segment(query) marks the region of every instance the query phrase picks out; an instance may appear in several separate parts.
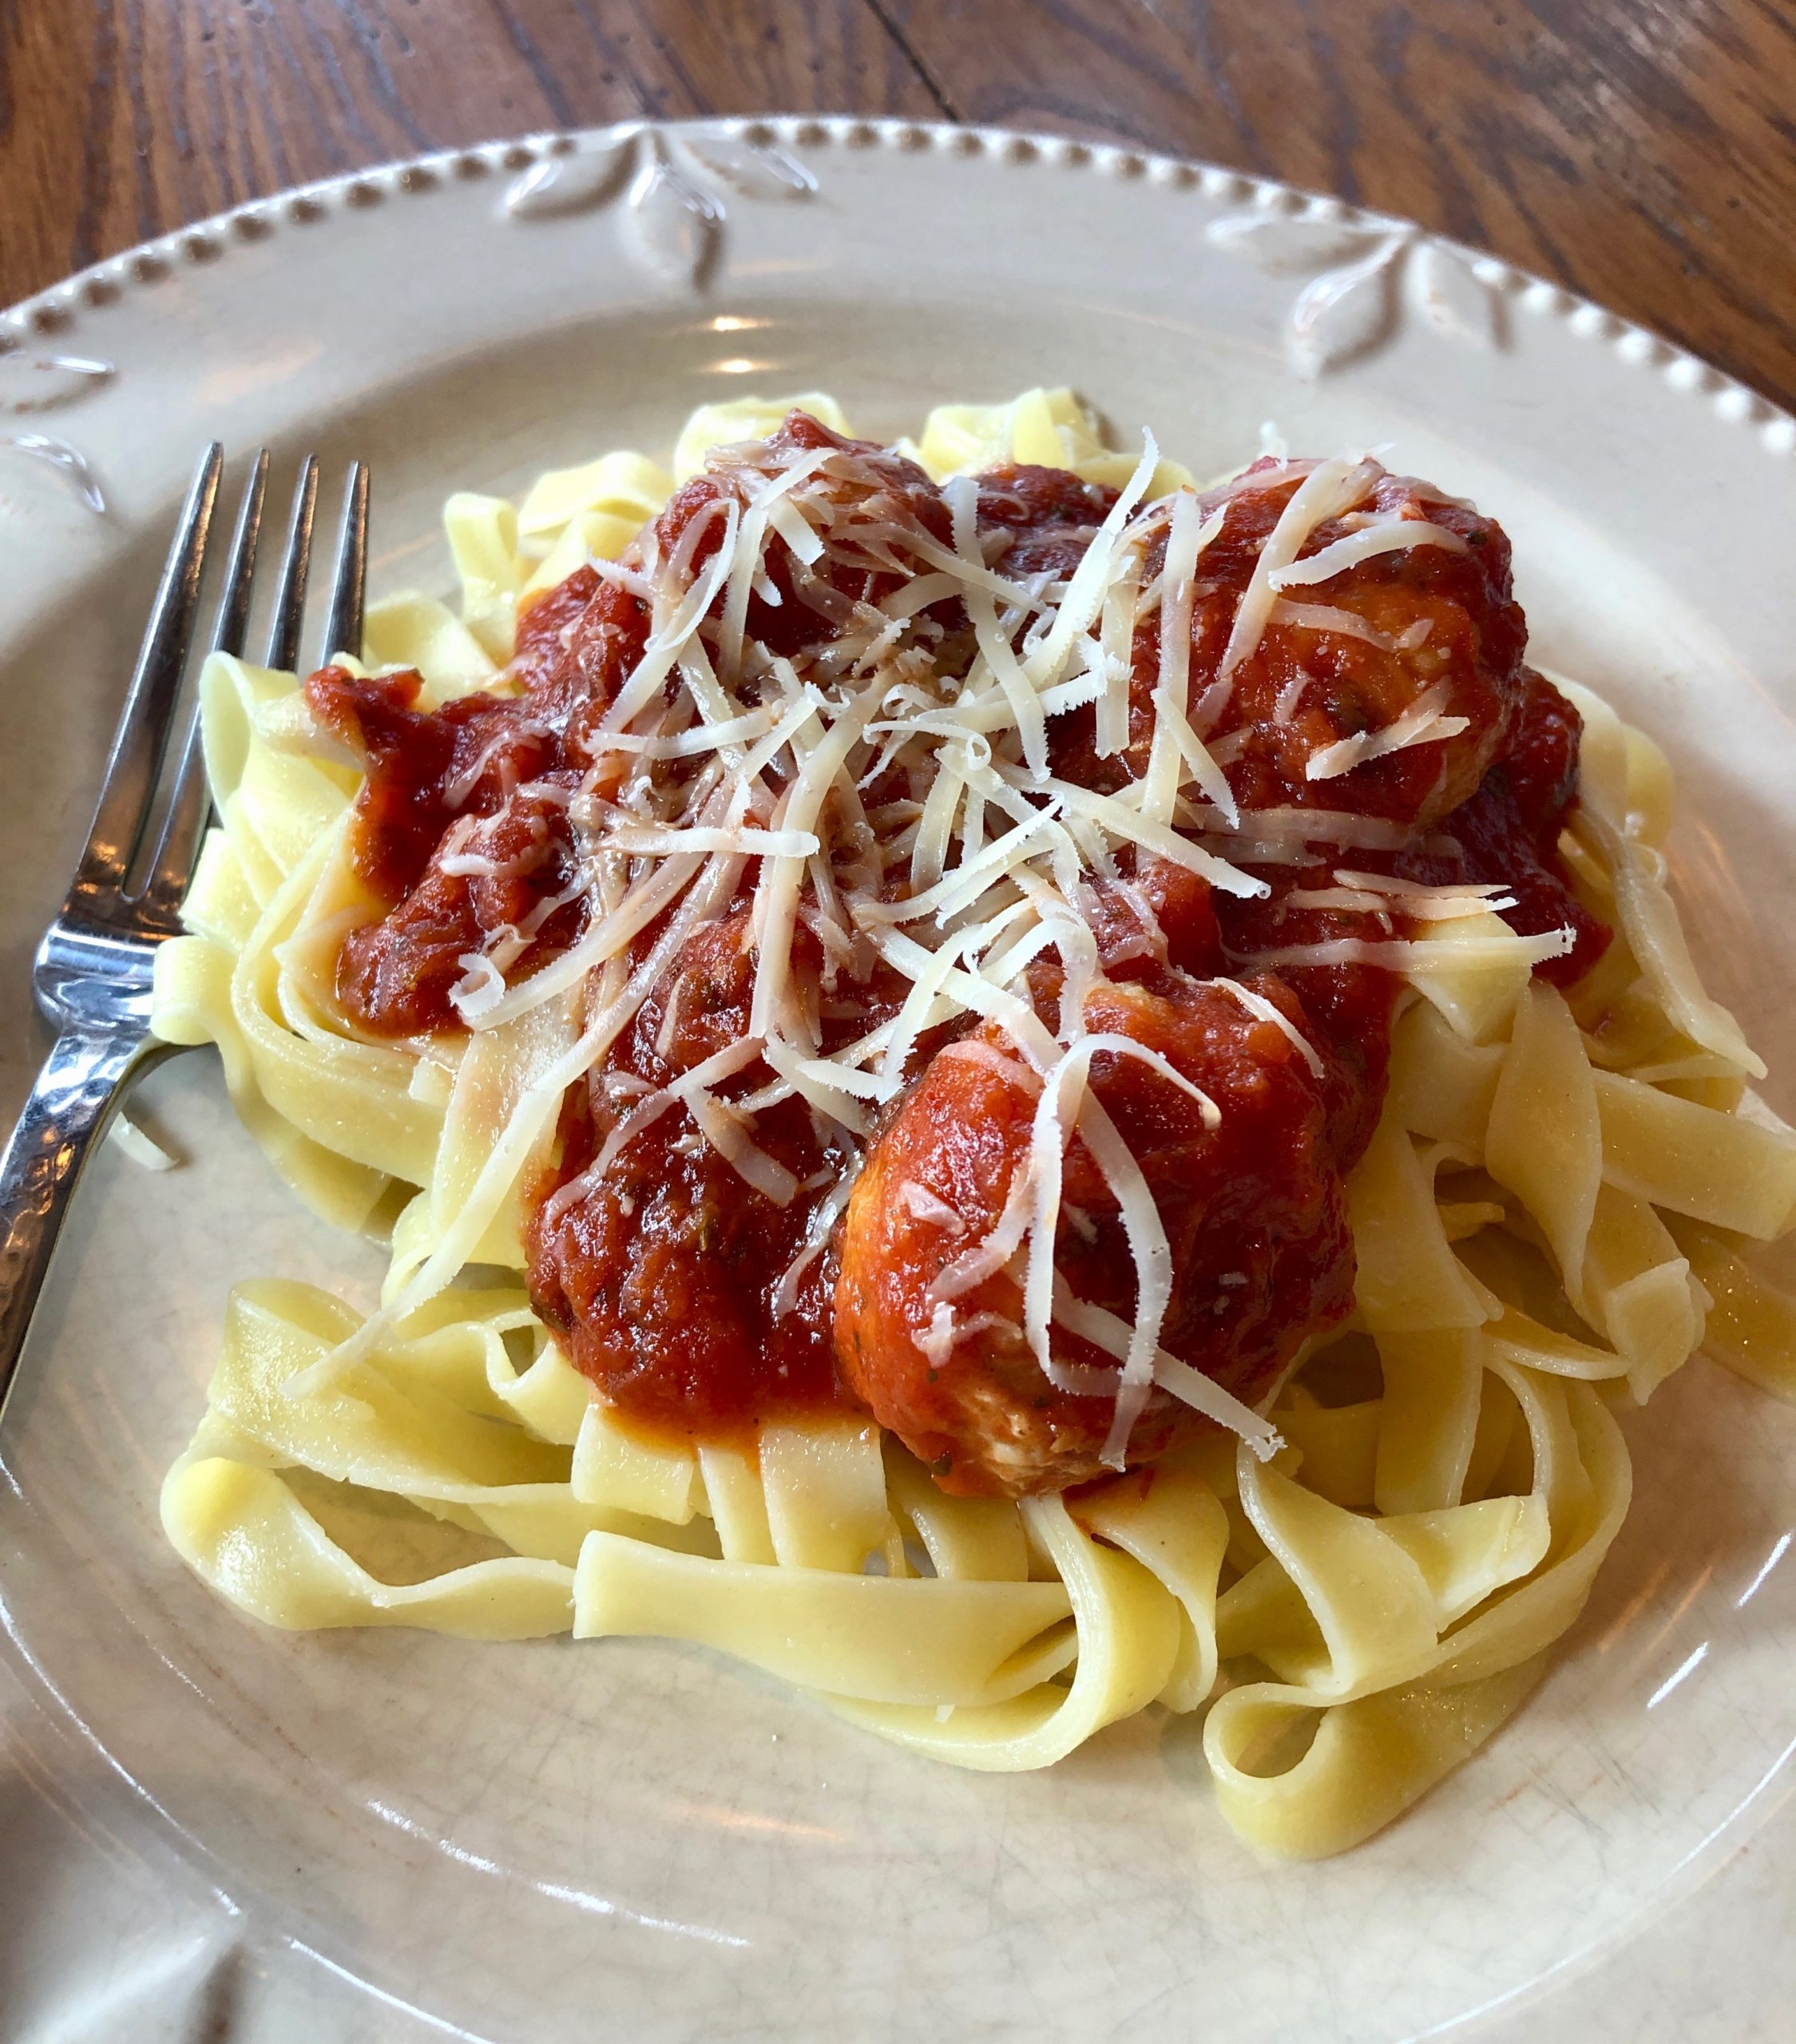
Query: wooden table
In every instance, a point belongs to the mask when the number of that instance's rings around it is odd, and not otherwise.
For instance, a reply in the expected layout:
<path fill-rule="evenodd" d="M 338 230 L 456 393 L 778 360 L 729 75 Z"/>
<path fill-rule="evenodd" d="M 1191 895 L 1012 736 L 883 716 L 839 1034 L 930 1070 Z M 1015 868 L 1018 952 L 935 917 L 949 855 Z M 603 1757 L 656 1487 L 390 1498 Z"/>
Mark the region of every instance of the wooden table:
<path fill-rule="evenodd" d="M 445 145 L 627 117 L 792 110 L 944 117 L 1108 137 L 1213 160 L 1402 213 L 1555 279 L 1677 340 L 1787 405 L 1796 405 L 1796 0 L 15 0 L 0 8 L 0 304 L 137 241 L 287 184 Z"/>

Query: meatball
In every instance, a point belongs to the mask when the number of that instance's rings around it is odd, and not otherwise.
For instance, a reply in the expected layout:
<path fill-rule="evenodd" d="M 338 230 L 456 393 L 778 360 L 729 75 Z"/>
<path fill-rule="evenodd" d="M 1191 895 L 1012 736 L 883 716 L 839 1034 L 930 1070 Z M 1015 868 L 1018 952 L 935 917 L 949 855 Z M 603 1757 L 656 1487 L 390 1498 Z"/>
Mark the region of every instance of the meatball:
<path fill-rule="evenodd" d="M 951 544 L 951 514 L 934 483 L 918 465 L 870 442 L 848 438 L 796 409 L 763 443 L 751 443 L 719 458 L 676 491 L 652 527 L 652 550 L 664 560 L 677 553 L 695 521 L 708 513 L 708 523 L 691 545 L 691 573 L 698 573 L 722 545 L 723 521 L 708 509 L 719 502 L 748 503 L 752 479 L 771 479 L 807 454 L 823 457 L 823 467 L 799 488 L 807 512 L 818 512 L 827 526 L 827 550 L 812 567 L 797 561 L 782 537 L 770 535 L 763 558 L 763 573 L 779 600 L 771 603 L 757 592 L 747 605 L 746 632 L 775 655 L 792 657 L 826 645 L 858 619 L 858 606 L 877 604 L 921 569 L 914 547 L 918 537 L 943 546 Z M 956 603 L 944 629 L 962 621 Z"/>
<path fill-rule="evenodd" d="M 1582 720 L 1574 706 L 1542 675 L 1524 669 L 1522 696 L 1509 746 L 1472 797 L 1423 841 L 1405 849 L 1393 863 L 1403 876 L 1431 885 L 1497 882 L 1513 898 L 1503 918 L 1520 933 L 1532 935 L 1568 927 L 1574 934 L 1572 950 L 1535 967 L 1539 976 L 1561 987 L 1573 984 L 1595 966 L 1612 941 L 1613 932 L 1577 898 L 1557 848 L 1564 820 L 1576 798 Z"/>
<path fill-rule="evenodd" d="M 754 477 L 775 475 L 807 454 L 827 457 L 815 478 L 799 485 L 809 515 L 821 510 L 829 527 L 830 551 L 814 568 L 800 568 L 777 533 L 767 542 L 764 572 L 781 600 L 771 604 L 758 593 L 748 603 L 745 629 L 775 653 L 792 656 L 827 644 L 855 620 L 855 605 L 877 603 L 927 564 L 917 552 L 918 541 L 950 545 L 953 521 L 942 493 L 921 467 L 874 442 L 849 438 L 795 410 L 759 450 L 735 450 L 678 490 L 654 525 L 653 546 L 664 558 L 676 552 L 693 521 L 720 501 L 747 504 Z M 977 525 L 989 564 L 1018 581 L 1065 580 L 1072 575 L 1116 499 L 1116 491 L 1065 470 L 1020 464 L 985 472 L 977 478 Z M 954 644 L 966 623 L 959 600 L 948 598 L 924 614 L 936 629 L 936 665 L 943 672 L 958 671 L 971 652 Z M 722 525 L 715 520 L 692 544 L 692 569 L 698 572 L 720 545 Z"/>
<path fill-rule="evenodd" d="M 1015 1263 L 960 1291 L 936 1281 L 989 1236 L 1027 1159 L 1039 1082 L 989 1024 L 938 1053 L 871 1151 L 851 1198 L 841 1235 L 835 1324 L 837 1360 L 847 1384 L 954 1494 L 1014 1496 L 1058 1490 L 1100 1476 L 1114 1399 L 1058 1391 L 1043 1373 L 1023 1333 L 1020 1266 Z M 1174 1274 L 1160 1345 L 1249 1402 L 1261 1396 L 1305 1337 L 1343 1317 L 1350 1305 L 1354 1262 L 1341 1179 L 1328 1145 L 1322 1094 L 1298 1045 L 1227 990 L 1168 971 L 1156 980 L 1099 985 L 1086 1001 L 1088 1028 L 1123 1035 L 1157 1052 L 1215 1103 L 1213 1127 L 1191 1095 L 1136 1058 L 1105 1052 L 1092 1058 L 1091 1086 L 1142 1169 L 1168 1239 Z M 1133 1321 L 1136 1274 L 1117 1202 L 1084 1144 L 1074 1136 L 1067 1150 L 1054 1259 L 1075 1297 Z M 1134 1427 L 1126 1459 L 1142 1464 L 1209 1423 L 1156 1388 Z M 1055 1360 L 1116 1373 L 1114 1360 L 1057 1327 Z M 1275 978 L 1249 983 L 1302 1029 L 1301 1004 Z"/>
<path fill-rule="evenodd" d="M 1318 582 L 1286 588 L 1250 652 L 1223 675 L 1239 608 L 1279 517 L 1314 464 L 1263 461 L 1199 501 L 1203 518 L 1222 513 L 1221 527 L 1199 557 L 1194 584 L 1188 695 L 1196 719 L 1244 810 L 1294 806 L 1381 816 L 1420 831 L 1467 799 L 1507 743 L 1521 693 L 1525 622 L 1512 593 L 1509 541 L 1499 525 L 1419 481 L 1376 469 L 1358 505 L 1316 526 L 1302 544 L 1299 561 L 1367 527 L 1421 521 L 1454 537 L 1371 554 Z M 1063 719 L 1054 734 L 1056 772 L 1087 785 L 1112 790 L 1144 772 L 1156 717 L 1152 699 L 1160 668 L 1162 612 L 1156 604 L 1140 620 L 1133 644 L 1128 747 L 1112 758 L 1097 755 L 1091 711 Z M 1465 722 L 1463 729 L 1312 778 L 1310 769 L 1342 740 L 1383 731 L 1419 703 Z M 1149 544 L 1144 569 L 1150 584 L 1163 568 L 1168 529 L 1163 523 Z"/>
<path fill-rule="evenodd" d="M 1077 903 L 1097 945 L 1100 968 L 1108 979 L 1157 981 L 1168 969 L 1194 976 L 1211 976 L 1224 970 L 1214 891 L 1208 881 L 1176 862 L 1148 856 L 1136 859 L 1131 848 L 1124 848 L 1116 877 L 1085 877 Z"/>
<path fill-rule="evenodd" d="M 1349 1173 L 1370 1143 L 1381 1112 L 1388 1073 L 1390 1024 L 1402 980 L 1383 968 L 1358 963 L 1301 963 L 1276 961 L 1277 977 L 1296 995 L 1306 1016 L 1305 1035 L 1323 1066 L 1319 1078 L 1329 1142 L 1339 1171 Z M 1290 947 L 1321 946 L 1340 941 L 1374 940 L 1405 933 L 1400 917 L 1372 919 L 1363 912 L 1305 905 L 1304 897 L 1337 888 L 1333 863 L 1267 868 L 1259 875 L 1271 889 L 1265 897 L 1216 897 L 1222 949 L 1231 972 L 1263 971 L 1259 959 Z"/>
<path fill-rule="evenodd" d="M 1030 465 L 1017 465 L 985 471 L 977 477 L 977 522 L 993 566 L 1016 581 L 1067 580 L 1075 572 L 1099 526 L 1114 505 L 1119 493 L 1106 485 L 1084 481 L 1071 471 Z"/>
<path fill-rule="evenodd" d="M 537 720 L 561 731 L 572 718 L 597 718 L 608 707 L 622 680 L 643 656 L 648 630 L 648 607 L 618 583 L 588 564 L 525 604 L 518 616 L 510 678 L 526 695 Z"/>
<path fill-rule="evenodd" d="M 847 1162 L 839 1147 L 820 1136 L 803 1102 L 790 1099 L 761 1111 L 753 1123 L 754 1145 L 790 1177 L 784 1199 L 747 1182 L 699 1131 L 688 1108 L 673 1104 L 639 1130 L 597 1178 L 587 1175 L 605 1139 L 639 1099 L 747 1036 L 756 961 L 746 905 L 693 932 L 590 1087 L 577 1090 L 562 1120 L 560 1159 L 530 1201 L 525 1242 L 533 1303 L 576 1365 L 627 1416 L 668 1432 L 709 1439 L 751 1428 L 787 1412 L 827 1406 L 837 1396 L 830 1329 L 831 1269 L 820 1253 L 802 1263 L 815 1207 Z M 750 1091 L 771 1076 L 758 1061 L 716 1089 L 719 1097 Z"/>

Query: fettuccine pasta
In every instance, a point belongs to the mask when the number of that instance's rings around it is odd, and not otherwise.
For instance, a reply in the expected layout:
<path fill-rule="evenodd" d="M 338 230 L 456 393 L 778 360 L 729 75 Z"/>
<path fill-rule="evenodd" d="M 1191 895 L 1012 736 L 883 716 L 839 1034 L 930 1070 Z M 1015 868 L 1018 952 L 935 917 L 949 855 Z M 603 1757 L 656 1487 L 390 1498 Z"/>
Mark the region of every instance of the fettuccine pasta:
<path fill-rule="evenodd" d="M 1796 1218 L 1796 1139 L 1752 1091 L 1764 1068 L 1698 979 L 1666 883 L 1672 778 L 1659 749 L 1572 682 L 1531 682 L 1572 728 L 1576 792 L 1533 861 L 1566 905 L 1528 925 L 1520 884 L 1481 875 L 1463 825 L 1451 864 L 1424 871 L 1402 850 L 1463 819 L 1492 755 L 1445 785 L 1478 722 L 1441 676 L 1384 725 L 1311 729 L 1294 707 L 1243 736 L 1217 708 L 1282 634 L 1322 675 L 1333 653 L 1408 660 L 1429 634 L 1342 590 L 1394 591 L 1428 548 L 1449 563 L 1481 542 L 1426 488 L 1387 518 L 1376 463 L 1271 464 L 1275 514 L 1207 641 L 1205 584 L 1248 479 L 1202 494 L 1174 464 L 1112 453 L 1068 393 L 1031 390 L 1007 406 L 940 407 L 906 454 L 942 511 L 892 588 L 860 586 L 831 664 L 771 644 L 795 607 L 767 564 L 807 562 L 829 529 L 806 489 L 864 461 L 828 398 L 706 407 L 667 469 L 628 451 L 544 477 L 520 504 L 459 493 L 445 512 L 462 600 L 390 596 L 326 674 L 340 692 L 412 670 L 389 747 L 529 693 L 585 628 L 569 608 L 553 646 L 530 632 L 572 583 L 640 605 L 648 636 L 619 665 L 591 757 L 622 763 L 565 900 L 452 946 L 432 1013 L 376 1010 L 435 936 L 416 919 L 383 949 L 401 890 L 369 862 L 373 695 L 360 695 L 359 757 L 301 679 L 214 656 L 200 686 L 216 814 L 176 938 L 157 957 L 154 1027 L 170 1042 L 216 1044 L 241 1120 L 310 1208 L 391 1246 L 388 1281 L 371 1317 L 303 1284 L 256 1279 L 234 1293 L 204 1417 L 161 1495 L 167 1536 L 200 1579 L 250 1616 L 279 1627 L 412 1625 L 478 1640 L 647 1635 L 719 1649 L 919 1755 L 980 1769 L 1043 1767 L 1123 1717 L 1197 1712 L 1222 1812 L 1256 1847 L 1306 1858 L 1364 1840 L 1466 1758 L 1520 1705 L 1580 1608 L 1630 1503 L 1625 1416 L 1699 1348 L 1778 1396 L 1796 1396 L 1796 1304 L 1754 1276 L 1750 1251 Z M 812 1312 L 831 1383 L 807 1406 L 768 1392 L 714 1426 L 652 1424 L 603 1315 L 678 1314 L 679 1285 L 583 1292 L 569 1244 L 640 1219 L 617 1176 L 656 1143 L 791 1222 L 770 1325 Z M 1263 1318 L 1211 1363 L 1184 1276 L 1222 1206 L 1181 1210 L 1139 1134 L 1150 1097 L 1199 1159 L 1251 1109 L 1137 1018 L 1197 984 L 1154 872 L 1219 904 L 1227 967 L 1203 980 L 1205 1043 L 1243 1044 L 1290 1090 L 1291 1200 L 1215 1280 L 1215 1325 L 1251 1292 Z M 682 1058 L 654 976 L 735 912 L 749 975 L 738 1036 Z M 981 538 L 969 477 L 1052 472 L 1090 489 L 1073 552 L 1028 564 Z M 799 408 L 822 436 L 760 464 L 680 561 L 668 507 Z M 972 1099 L 1012 1127 L 990 1211 L 972 1217 L 931 1163 Z M 1374 1004 L 1384 1080 L 1325 1102 L 1325 993 L 1350 984 Z M 523 868 L 481 822 L 429 844 L 427 877 L 501 887 Z M 1246 768 L 1288 727 L 1310 747 L 1292 801 L 1251 800 Z M 494 799 L 541 795 L 531 858 L 592 790 L 541 770 Z M 831 1036 L 829 990 L 879 972 L 892 996 Z M 1102 1228 L 1120 1290 L 1107 1305 L 1076 1265 L 1078 1230 Z M 370 1515 L 410 1527 L 417 1566 L 378 1571 Z M 653 1014 L 670 1078 L 619 1063 Z M 886 840 L 882 879 L 853 881 L 842 846 Z M 1267 1230 L 1308 1230 L 1302 1296 Z M 1136 698 L 1144 619 L 1155 632 L 1147 721 Z M 1082 718 L 1096 766 L 1075 770 L 1060 734 Z M 933 1228 L 934 1262 L 914 1272 L 898 1254 Z M 1351 788 L 1424 790 L 1354 810 Z"/>

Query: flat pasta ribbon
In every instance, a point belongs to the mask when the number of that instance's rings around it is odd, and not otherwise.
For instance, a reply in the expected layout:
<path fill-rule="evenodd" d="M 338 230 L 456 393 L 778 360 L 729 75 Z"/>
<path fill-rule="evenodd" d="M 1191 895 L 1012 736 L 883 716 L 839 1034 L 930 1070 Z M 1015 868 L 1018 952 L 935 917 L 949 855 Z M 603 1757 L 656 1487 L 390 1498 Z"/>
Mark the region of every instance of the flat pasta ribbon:
<path fill-rule="evenodd" d="M 1750 1268 L 1750 1246 L 1786 1233 L 1796 1213 L 1796 1138 L 1747 1089 L 1763 1068 L 1697 977 L 1664 878 L 1672 779 L 1663 753 L 1584 690 L 1582 795 L 1560 847 L 1581 897 L 1617 932 L 1600 965 L 1564 994 L 1540 982 L 1488 910 L 1430 924 L 1413 946 L 1382 1120 L 1346 1190 L 1358 1266 L 1354 1317 L 1299 1361 L 1267 1416 L 1287 1445 L 1265 1466 L 1220 1432 L 1108 1482 L 1017 1503 L 945 1495 L 919 1463 L 865 1417 L 836 1412 L 697 1446 L 634 1430 L 561 1357 L 520 1288 L 521 1193 L 553 1139 L 553 1090 L 584 1027 L 580 986 L 466 1037 L 375 1041 L 346 1020 L 334 981 L 342 935 L 376 910 L 348 853 L 357 771 L 310 715 L 296 679 L 215 655 L 201 678 L 202 731 L 216 809 L 178 937 L 157 955 L 154 1026 L 170 1042 L 216 1044 L 243 1124 L 315 1211 L 391 1243 L 382 1311 L 370 1321 L 311 1286 L 259 1281 L 233 1294 L 204 1418 L 161 1491 L 167 1537 L 200 1578 L 252 1618 L 286 1628 L 405 1624 L 477 1639 L 652 1636 L 728 1654 L 916 1753 L 981 1771 L 1049 1765 L 1122 1718 L 1197 1713 L 1222 1815 L 1257 1848 L 1290 1857 L 1339 1852 L 1385 1824 L 1474 1751 L 1520 1706 L 1580 1611 L 1628 1505 L 1631 1473 L 1614 1408 L 1640 1404 L 1699 1346 L 1766 1390 L 1796 1399 L 1796 1301 Z M 445 509 L 461 604 L 409 593 L 370 608 L 364 651 L 375 664 L 418 669 L 427 706 L 506 683 L 521 608 L 589 561 L 614 562 L 713 445 L 767 432 L 787 408 L 753 399 L 695 414 L 669 471 L 628 450 L 543 477 L 520 505 L 464 492 Z M 1034 390 L 1005 405 L 938 406 L 908 451 L 938 481 L 1008 461 L 1046 464 L 1116 485 L 1136 473 L 1067 390 Z M 920 825 L 917 871 L 936 887 L 969 767 Z M 1095 666 L 1088 702 L 1120 743 L 1126 705 Z M 1176 760 L 1159 747 L 1149 793 L 1169 817 Z M 1114 604 L 1098 624 L 1104 657 L 1127 656 Z M 1190 479 L 1164 461 L 1148 485 L 1156 495 Z M 840 407 L 815 393 L 801 402 L 837 427 Z M 930 1011 L 953 961 L 910 1004 Z"/>

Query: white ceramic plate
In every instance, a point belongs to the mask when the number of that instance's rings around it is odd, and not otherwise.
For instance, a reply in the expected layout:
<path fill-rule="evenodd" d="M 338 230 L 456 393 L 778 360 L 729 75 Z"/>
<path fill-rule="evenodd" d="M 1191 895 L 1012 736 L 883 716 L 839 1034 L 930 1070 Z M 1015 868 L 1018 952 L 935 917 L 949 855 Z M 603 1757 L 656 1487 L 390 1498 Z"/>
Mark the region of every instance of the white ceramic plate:
<path fill-rule="evenodd" d="M 233 1125 L 209 1057 L 158 1074 L 141 1108 L 188 1163 L 163 1178 L 102 1155 L 46 1295 L 2 1446 L 0 1600 L 11 1642 L 0 1833 L 0 2027 L 9 2038 L 378 2038 L 436 2030 L 492 2039 L 1100 2038 L 1374 2043 L 1459 2030 L 1528 2039 L 1771 2038 L 1795 1987 L 1796 1822 L 1776 1820 L 1796 1732 L 1796 1566 L 1788 1565 L 1796 1420 L 1699 1361 L 1630 1428 L 1643 1495 L 1554 1674 L 1513 1726 L 1409 1818 L 1358 1852 L 1316 1868 L 1261 1865 L 1214 1814 L 1193 1726 L 1136 1720 L 1045 1775 L 994 1778 L 928 1767 L 700 1653 L 649 1642 L 480 1647 L 403 1632 L 285 1636 L 248 1626 L 184 1573 L 156 1529 L 157 1483 L 198 1414 L 228 1282 L 271 1271 L 371 1292 L 373 1260 L 304 1217 Z M 833 389 L 863 431 L 908 429 L 930 402 L 1072 380 L 1131 438 L 1144 421 L 1200 473 L 1239 460 L 1271 418 L 1300 451 L 1381 442 L 1507 525 L 1539 656 L 1604 690 L 1671 748 L 1685 794 L 1677 863 L 1702 964 L 1772 1061 L 1776 1103 L 1796 1107 L 1796 852 L 1787 549 L 1796 525 L 1796 423 L 1660 342 L 1560 292 L 1405 227 L 1211 169 L 999 134 L 815 121 L 592 134 L 441 157 L 270 201 L 107 263 L 0 320 L 0 1107 L 10 1113 L 35 1057 L 26 959 L 71 865 L 171 509 L 204 441 L 373 462 L 378 589 L 448 582 L 435 514 L 451 487 L 514 490 L 534 470 L 623 443 L 663 449 L 692 403 L 731 392 Z"/>

